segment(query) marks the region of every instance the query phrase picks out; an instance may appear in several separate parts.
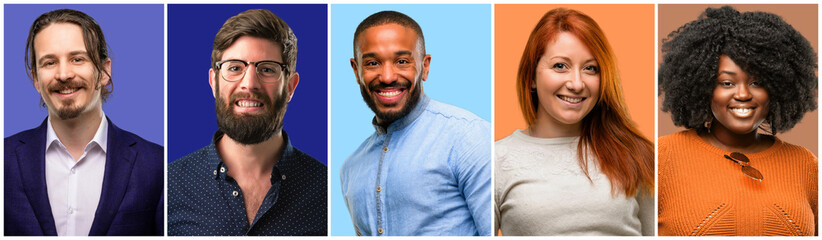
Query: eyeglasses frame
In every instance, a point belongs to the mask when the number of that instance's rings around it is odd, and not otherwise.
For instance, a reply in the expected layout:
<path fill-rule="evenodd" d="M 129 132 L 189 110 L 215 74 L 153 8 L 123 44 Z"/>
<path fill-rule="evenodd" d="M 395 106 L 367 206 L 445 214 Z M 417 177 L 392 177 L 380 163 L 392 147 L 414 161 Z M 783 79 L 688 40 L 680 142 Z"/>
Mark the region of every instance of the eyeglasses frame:
<path fill-rule="evenodd" d="M 243 60 L 235 59 L 228 59 L 226 60 L 219 61 L 215 63 L 215 68 L 220 72 L 222 63 L 231 61 L 235 61 L 242 62 L 247 70 L 243 71 L 243 75 L 240 79 L 233 81 L 229 80 L 222 75 L 222 73 L 218 73 L 223 80 L 230 82 L 236 82 L 240 81 L 247 73 L 248 69 L 247 66 L 253 64 L 255 67 L 255 73 L 262 82 L 269 83 L 275 83 L 281 81 L 289 75 L 288 65 L 286 64 L 271 60 L 266 60 L 254 62 L 247 62 Z M 282 73 L 277 81 L 269 82 L 261 80 L 264 79 L 260 75 L 258 65 L 262 63 L 275 63 L 281 67 Z"/>

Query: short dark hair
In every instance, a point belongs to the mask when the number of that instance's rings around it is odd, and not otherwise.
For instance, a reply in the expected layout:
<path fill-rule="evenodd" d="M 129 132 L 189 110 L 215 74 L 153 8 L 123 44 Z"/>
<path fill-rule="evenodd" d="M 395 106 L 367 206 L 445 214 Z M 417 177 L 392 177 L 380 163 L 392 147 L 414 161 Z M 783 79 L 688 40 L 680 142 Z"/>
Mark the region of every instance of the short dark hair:
<path fill-rule="evenodd" d="M 370 27 L 393 23 L 409 28 L 415 31 L 418 36 L 418 41 L 417 45 L 421 47 L 419 50 L 422 55 L 425 55 L 425 49 L 424 36 L 421 28 L 415 20 L 405 14 L 395 11 L 381 11 L 371 15 L 362 21 L 355 30 L 353 43 L 354 57 L 358 62 L 357 56 L 359 35 L 364 31 Z"/>
<path fill-rule="evenodd" d="M 53 23 L 69 23 L 77 25 L 81 28 L 84 42 L 86 50 L 93 65 L 97 72 L 105 74 L 109 77 L 109 83 L 101 89 L 101 99 L 105 102 L 113 90 L 113 81 L 110 74 L 105 68 L 105 63 L 109 56 L 109 48 L 107 44 L 102 30 L 98 23 L 91 17 L 80 11 L 69 9 L 59 9 L 42 14 L 35 20 L 30 29 L 27 40 L 25 50 L 26 54 L 24 59 L 27 73 L 33 82 L 36 80 L 38 70 L 36 63 L 36 58 L 34 42 L 35 36 L 41 31 Z M 98 82 L 103 75 L 98 75 Z M 45 106 L 45 102 L 41 102 L 41 105 Z"/>
<path fill-rule="evenodd" d="M 297 38 L 286 22 L 268 10 L 264 9 L 251 9 L 238 14 L 228 19 L 219 30 L 215 37 L 211 59 L 211 68 L 215 68 L 216 62 L 220 61 L 224 50 L 228 48 L 239 38 L 243 36 L 248 36 L 261 38 L 270 40 L 276 44 L 282 44 L 282 55 L 283 63 L 287 66 L 289 74 L 294 73 L 296 68 L 297 46 Z"/>
<path fill-rule="evenodd" d="M 741 13 L 729 6 L 718 8 L 707 8 L 697 20 L 686 24 L 668 35 L 662 44 L 663 62 L 659 70 L 659 94 L 664 92 L 663 111 L 670 112 L 675 125 L 705 131 L 704 122 L 711 116 L 710 105 L 716 83 L 719 55 L 727 55 L 745 72 L 761 83 L 769 95 L 769 111 L 765 121 L 771 126 L 767 130 L 774 134 L 788 130 L 801 120 L 805 113 L 816 109 L 817 73 L 817 56 L 807 39 L 777 15 L 764 12 L 749 12 Z"/>

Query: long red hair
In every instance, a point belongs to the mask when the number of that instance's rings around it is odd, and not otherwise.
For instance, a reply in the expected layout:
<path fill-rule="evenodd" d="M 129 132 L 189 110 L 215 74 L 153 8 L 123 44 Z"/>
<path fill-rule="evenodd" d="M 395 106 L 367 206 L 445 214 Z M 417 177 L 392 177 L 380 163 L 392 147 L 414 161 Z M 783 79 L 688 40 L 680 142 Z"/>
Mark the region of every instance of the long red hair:
<path fill-rule="evenodd" d="M 599 168 L 610 180 L 612 192 L 622 192 L 629 196 L 635 196 L 640 189 L 649 194 L 653 194 L 654 178 L 654 155 L 652 142 L 642 136 L 631 119 L 626 108 L 614 54 L 603 32 L 592 18 L 578 11 L 562 8 L 548 11 L 540 20 L 530 35 L 522 56 L 517 75 L 517 92 L 521 109 L 528 126 L 532 126 L 536 120 L 536 111 L 538 104 L 537 96 L 530 91 L 535 80 L 536 67 L 548 44 L 561 32 L 571 33 L 584 42 L 592 53 L 600 67 L 600 96 L 595 106 L 582 120 L 582 130 L 578 149 L 579 165 L 589 179 L 587 155 L 589 151 L 597 158 Z"/>

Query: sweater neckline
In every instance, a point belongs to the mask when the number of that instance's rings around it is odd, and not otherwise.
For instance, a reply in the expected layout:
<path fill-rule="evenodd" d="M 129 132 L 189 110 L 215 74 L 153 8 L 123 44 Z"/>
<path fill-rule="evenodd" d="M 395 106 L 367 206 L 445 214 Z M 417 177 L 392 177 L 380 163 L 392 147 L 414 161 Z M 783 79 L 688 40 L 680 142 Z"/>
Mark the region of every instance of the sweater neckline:
<path fill-rule="evenodd" d="M 695 130 L 692 129 L 685 132 L 685 134 L 689 139 L 689 141 L 697 144 L 710 152 L 715 153 L 719 156 L 721 156 L 732 153 L 719 148 L 710 144 L 699 137 Z M 773 144 L 765 150 L 753 153 L 743 153 L 750 158 L 766 158 L 770 155 L 776 152 L 785 145 L 777 136 L 773 136 L 774 140 Z"/>
<path fill-rule="evenodd" d="M 527 134 L 521 129 L 516 129 L 512 135 L 516 138 L 526 142 L 543 145 L 558 145 L 562 144 L 575 143 L 579 141 L 580 136 L 567 137 L 547 138 L 543 138 L 533 137 Z"/>

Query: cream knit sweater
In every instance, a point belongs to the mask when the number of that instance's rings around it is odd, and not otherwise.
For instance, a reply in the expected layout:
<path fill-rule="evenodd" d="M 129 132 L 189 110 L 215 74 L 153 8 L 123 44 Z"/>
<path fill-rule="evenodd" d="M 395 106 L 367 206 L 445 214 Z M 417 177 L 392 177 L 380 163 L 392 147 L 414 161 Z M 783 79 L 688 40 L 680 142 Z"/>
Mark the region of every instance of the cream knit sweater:
<path fill-rule="evenodd" d="M 596 167 L 596 161 L 589 161 L 590 181 L 581 170 L 577 158 L 578 137 L 544 139 L 531 137 L 518 129 L 511 135 L 495 143 L 495 231 L 500 228 L 503 235 L 618 235 L 623 236 L 654 235 L 655 222 L 654 199 L 650 197 L 627 197 L 622 193 L 613 196 L 608 178 Z"/>

